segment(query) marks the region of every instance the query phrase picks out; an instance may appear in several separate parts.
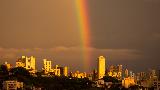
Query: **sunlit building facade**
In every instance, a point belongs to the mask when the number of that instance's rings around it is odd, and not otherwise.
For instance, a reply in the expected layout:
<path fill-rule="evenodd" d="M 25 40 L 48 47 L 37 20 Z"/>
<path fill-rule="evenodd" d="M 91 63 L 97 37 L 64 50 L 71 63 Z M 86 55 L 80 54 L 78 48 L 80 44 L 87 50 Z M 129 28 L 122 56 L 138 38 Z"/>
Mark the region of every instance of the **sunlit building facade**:
<path fill-rule="evenodd" d="M 68 76 L 68 67 L 66 65 L 63 70 L 63 72 L 64 76 Z"/>
<path fill-rule="evenodd" d="M 33 56 L 29 57 L 25 56 L 23 56 L 17 60 L 16 63 L 16 67 L 22 67 L 29 71 L 31 73 L 35 73 L 36 72 L 36 68 L 35 64 L 36 58 Z"/>
<path fill-rule="evenodd" d="M 57 67 L 59 67 L 57 64 L 53 70 L 54 75 L 59 76 L 61 75 L 60 70 L 61 69 Z"/>
<path fill-rule="evenodd" d="M 98 58 L 98 79 L 102 79 L 105 75 L 105 57 L 101 56 L 99 57 Z"/>
<path fill-rule="evenodd" d="M 3 81 L 3 90 L 23 90 L 23 82 L 19 82 L 15 80 L 9 80 L 7 81 Z"/>
<path fill-rule="evenodd" d="M 43 67 L 42 69 L 46 75 L 47 74 L 50 72 L 52 72 L 52 62 L 50 60 L 44 59 L 43 60 Z"/>
<path fill-rule="evenodd" d="M 126 87 L 124 88 L 130 88 L 128 87 L 132 86 L 136 84 L 134 79 L 130 77 L 126 78 L 125 77 L 122 81 L 122 86 Z"/>
<path fill-rule="evenodd" d="M 72 73 L 72 77 L 80 78 L 84 78 L 88 76 L 87 75 L 86 72 L 82 72 L 84 73 L 77 71 L 74 73 Z"/>
<path fill-rule="evenodd" d="M 109 67 L 108 76 L 114 77 L 120 80 L 122 79 L 122 72 L 123 70 L 122 65 L 120 65 L 114 66 L 112 65 Z"/>

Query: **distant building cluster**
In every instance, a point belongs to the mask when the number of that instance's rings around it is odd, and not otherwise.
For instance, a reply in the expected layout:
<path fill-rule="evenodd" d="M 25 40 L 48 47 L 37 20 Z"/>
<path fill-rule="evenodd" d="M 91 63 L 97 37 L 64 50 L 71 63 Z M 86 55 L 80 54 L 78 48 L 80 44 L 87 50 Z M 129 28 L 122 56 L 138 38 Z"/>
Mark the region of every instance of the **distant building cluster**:
<path fill-rule="evenodd" d="M 128 88 L 135 85 L 143 87 L 146 89 L 147 89 L 151 87 L 158 90 L 160 89 L 160 69 L 157 73 L 157 71 L 153 69 L 151 69 L 146 73 L 147 72 L 142 72 L 134 73 L 133 71 L 126 69 L 128 68 L 123 68 L 123 66 L 121 64 L 114 66 L 115 65 L 107 66 L 106 61 L 107 61 L 105 57 L 103 56 L 99 56 L 97 60 L 97 69 L 93 70 L 93 72 L 89 73 L 77 71 L 73 72 L 69 72 L 69 68 L 66 66 L 62 67 L 58 65 L 52 66 L 53 65 L 52 60 L 47 59 L 43 59 L 43 66 L 41 71 L 43 72 L 43 76 L 45 77 L 56 76 L 62 76 L 74 78 L 87 78 L 92 81 L 96 83 L 92 85 L 94 86 L 92 87 L 107 87 L 109 88 L 113 83 L 112 81 L 105 81 L 104 77 L 111 77 L 121 82 L 114 83 L 115 84 L 119 84 L 123 87 Z M 22 67 L 29 71 L 32 75 L 35 75 L 37 71 L 36 66 L 36 58 L 33 56 L 29 57 L 25 56 L 21 56 L 23 57 L 17 59 L 16 62 L 16 66 L 14 67 Z M 23 86 L 23 82 L 19 82 L 15 80 L 9 80 L 3 82 L 3 89 L 8 90 L 10 90 L 9 87 L 11 87 L 11 89 L 16 90 L 15 88 L 22 88 Z M 11 64 L 10 64 L 6 62 L 4 64 L 7 68 L 8 70 L 12 68 Z M 106 68 L 107 67 L 109 68 Z"/>
<path fill-rule="evenodd" d="M 83 72 L 76 71 L 75 73 L 70 72 L 70 76 L 73 77 L 79 78 L 83 78 L 87 77 L 87 73 L 85 72 L 81 73 Z"/>
<path fill-rule="evenodd" d="M 109 77 L 113 77 L 122 82 L 120 83 L 123 87 L 128 88 L 132 86 L 140 86 L 146 89 L 153 87 L 154 89 L 159 90 L 160 88 L 160 69 L 157 73 L 156 70 L 152 69 L 150 69 L 147 73 L 145 72 L 134 73 L 134 72 L 127 69 L 128 68 L 124 69 L 122 65 L 113 66 L 115 65 L 107 66 L 110 68 L 106 68 L 106 61 L 105 57 L 101 56 L 99 57 L 98 58 L 98 66 L 97 70 L 94 70 L 92 74 L 91 76 L 90 74 L 90 79 L 96 82 L 96 86 L 99 87 L 104 87 L 106 85 L 111 85 L 112 82 L 104 82 L 103 77 L 105 76 Z M 117 84 L 119 84 L 118 82 Z"/>
<path fill-rule="evenodd" d="M 63 75 L 64 76 L 68 76 L 68 67 L 64 66 L 66 67 L 59 67 L 57 64 L 54 69 L 53 67 L 52 69 L 52 61 L 50 60 L 44 59 L 43 62 L 43 66 L 42 70 L 43 70 L 45 74 L 54 75 L 58 76 Z"/>

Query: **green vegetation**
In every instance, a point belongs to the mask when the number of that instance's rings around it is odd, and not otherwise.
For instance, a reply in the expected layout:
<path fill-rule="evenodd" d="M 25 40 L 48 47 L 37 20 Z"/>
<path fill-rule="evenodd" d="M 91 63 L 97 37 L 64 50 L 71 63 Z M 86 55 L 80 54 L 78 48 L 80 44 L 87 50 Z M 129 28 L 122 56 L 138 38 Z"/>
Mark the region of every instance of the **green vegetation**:
<path fill-rule="evenodd" d="M 103 79 L 106 83 L 107 82 L 118 83 L 119 81 L 119 80 L 113 77 L 109 76 L 104 76 Z"/>
<path fill-rule="evenodd" d="M 27 88 L 27 90 L 31 90 L 32 86 L 39 87 L 40 87 L 47 90 L 52 90 L 56 88 L 56 90 L 61 90 L 65 89 L 69 90 L 73 90 L 86 89 L 91 87 L 91 81 L 87 78 L 81 79 L 70 77 L 66 77 L 62 76 L 60 77 L 56 76 L 48 77 L 42 77 L 43 72 L 37 72 L 36 75 L 32 75 L 24 68 L 20 67 L 12 68 L 12 69 L 8 71 L 6 67 L 3 65 L 1 65 L 0 68 L 0 83 L 1 83 L 0 87 L 2 87 L 2 82 L 6 80 L 17 80 L 21 82 L 25 82 L 24 83 Z"/>

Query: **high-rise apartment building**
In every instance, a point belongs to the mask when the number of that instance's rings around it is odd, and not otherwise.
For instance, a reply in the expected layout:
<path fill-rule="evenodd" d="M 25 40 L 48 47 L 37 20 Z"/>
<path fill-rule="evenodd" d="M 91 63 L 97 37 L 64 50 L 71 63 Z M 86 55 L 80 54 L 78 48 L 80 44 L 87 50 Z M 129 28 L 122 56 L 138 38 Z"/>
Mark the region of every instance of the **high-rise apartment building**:
<path fill-rule="evenodd" d="M 42 71 L 43 69 L 45 74 L 46 74 L 50 72 L 52 72 L 52 62 L 50 60 L 44 59 L 43 60 L 43 66 Z"/>
<path fill-rule="evenodd" d="M 98 58 L 98 79 L 102 79 L 105 75 L 105 57 L 101 56 L 99 57 Z"/>
<path fill-rule="evenodd" d="M 16 67 L 22 67 L 26 69 L 27 71 L 28 69 L 30 73 L 35 73 L 36 72 L 35 61 L 36 60 L 34 56 L 29 57 L 25 56 L 23 56 L 17 60 L 16 63 Z"/>
<path fill-rule="evenodd" d="M 64 76 L 68 76 L 68 67 L 66 65 L 63 70 L 63 72 Z"/>

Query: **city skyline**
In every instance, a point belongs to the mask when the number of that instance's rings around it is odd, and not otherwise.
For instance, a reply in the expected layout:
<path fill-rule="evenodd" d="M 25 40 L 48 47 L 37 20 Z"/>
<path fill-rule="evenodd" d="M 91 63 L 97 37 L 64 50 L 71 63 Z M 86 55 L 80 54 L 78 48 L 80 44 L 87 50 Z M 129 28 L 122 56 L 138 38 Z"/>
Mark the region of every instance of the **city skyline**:
<path fill-rule="evenodd" d="M 93 73 L 96 69 L 96 73 L 97 72 L 102 74 L 98 75 L 100 77 L 104 77 L 102 76 L 106 73 L 104 72 L 111 72 L 107 70 L 111 70 L 118 67 L 118 71 L 122 72 L 123 69 L 124 72 L 123 73 L 127 72 L 124 70 L 130 70 L 128 71 L 136 73 L 141 72 L 147 72 L 151 70 L 159 70 L 159 68 L 155 68 L 151 67 L 150 68 L 146 68 L 146 70 L 142 71 L 143 70 L 138 71 L 134 69 L 131 69 L 126 66 L 119 63 L 120 64 L 109 64 L 107 63 L 111 63 L 107 61 L 108 58 L 104 56 L 98 56 L 95 61 L 96 65 L 93 67 L 95 68 L 91 67 L 88 68 L 93 68 L 93 69 L 89 71 L 84 71 L 79 68 L 75 68 L 71 66 L 69 66 L 65 64 L 54 63 L 54 61 L 52 59 L 44 58 L 41 60 L 41 65 L 37 65 L 40 63 L 37 63 L 37 58 L 34 56 L 19 56 L 21 57 L 17 57 L 17 58 L 14 62 L 14 64 L 9 63 L 8 61 L 2 62 L 0 62 L 1 65 L 10 65 L 6 67 L 12 68 L 19 67 L 23 67 L 27 69 L 27 70 L 32 69 L 33 69 L 35 73 L 36 72 L 48 70 L 52 72 L 54 69 L 52 71 L 52 65 L 55 69 L 56 66 L 56 68 L 60 67 L 61 69 L 61 67 L 68 68 L 67 71 L 70 72 L 78 72 L 76 71 L 80 72 L 89 73 L 87 74 Z M 109 75 L 111 74 L 109 73 L 108 73 Z"/>
<path fill-rule="evenodd" d="M 23 55 L 30 56 L 34 55 L 37 59 L 37 67 L 41 69 L 43 59 L 46 58 L 52 60 L 53 64 L 59 64 L 63 66 L 67 65 L 73 69 L 83 71 L 90 71 L 97 67 L 97 57 L 101 55 L 105 56 L 107 59 L 107 65 L 116 65 L 121 64 L 134 71 L 144 71 L 150 68 L 159 68 L 160 59 L 159 55 L 160 49 L 160 29 L 159 25 L 160 21 L 160 11 L 159 13 L 160 5 L 160 1 L 156 0 L 132 0 L 130 1 L 126 0 L 122 1 L 114 0 L 116 1 L 102 0 L 89 0 L 86 2 L 83 0 L 77 4 L 77 7 L 83 5 L 85 2 L 86 6 L 78 10 L 76 7 L 76 3 L 72 0 L 66 1 L 62 0 L 54 1 L 48 1 L 44 2 L 41 0 L 37 1 L 26 0 L 28 1 L 0 1 L 0 39 L 0 63 L 7 61 L 14 65 L 17 58 Z M 77 13 L 81 13 L 79 10 L 87 10 L 87 20 L 90 28 L 88 37 L 90 38 L 88 41 L 83 39 L 82 38 L 86 32 L 81 30 L 80 29 Z M 84 55 L 89 56 L 89 60 L 84 59 Z M 85 43 L 89 42 L 90 45 L 84 45 L 84 41 Z M 84 19 L 86 17 L 81 17 L 83 21 Z"/>

